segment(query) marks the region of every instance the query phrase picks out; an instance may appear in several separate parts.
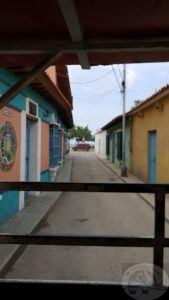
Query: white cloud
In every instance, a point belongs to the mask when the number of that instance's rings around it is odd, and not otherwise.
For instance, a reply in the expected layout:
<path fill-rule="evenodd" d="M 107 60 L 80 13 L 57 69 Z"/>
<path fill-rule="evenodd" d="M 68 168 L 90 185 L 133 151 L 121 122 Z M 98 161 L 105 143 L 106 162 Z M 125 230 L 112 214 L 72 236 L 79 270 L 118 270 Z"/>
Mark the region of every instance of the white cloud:
<path fill-rule="evenodd" d="M 157 73 L 157 77 L 167 77 L 168 75 L 168 73 L 164 71 L 161 71 Z"/>
<path fill-rule="evenodd" d="M 137 75 L 136 77 L 136 72 L 133 70 L 131 66 L 127 66 L 126 69 L 126 86 L 130 88 L 134 86 L 136 79 Z"/>

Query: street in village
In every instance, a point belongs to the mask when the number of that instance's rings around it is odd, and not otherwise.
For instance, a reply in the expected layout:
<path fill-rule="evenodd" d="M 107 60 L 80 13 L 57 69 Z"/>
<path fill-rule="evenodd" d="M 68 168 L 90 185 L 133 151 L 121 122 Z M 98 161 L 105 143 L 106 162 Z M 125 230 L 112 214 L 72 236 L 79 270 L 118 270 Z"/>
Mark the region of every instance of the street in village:
<path fill-rule="evenodd" d="M 68 192 L 63 192 L 54 209 L 45 222 L 39 231 L 40 234 L 66 234 L 87 235 L 144 236 L 153 236 L 154 228 L 154 210 L 137 194 L 98 193 Z M 33 279 L 56 280 L 83 280 L 117 282 L 121 282 L 124 271 L 130 266 L 135 263 L 152 263 L 152 258 L 153 250 L 149 248 L 92 247 L 64 246 L 28 246 L 23 253 L 11 267 L 5 277 L 13 279 Z M 122 182 L 120 178 L 105 166 L 101 160 L 96 156 L 95 152 L 84 152 L 69 152 L 72 159 L 72 165 L 71 182 L 93 182 L 116 183 Z M 169 262 L 166 254 L 169 252 L 165 252 L 165 263 Z M 168 233 L 168 222 L 166 226 Z"/>

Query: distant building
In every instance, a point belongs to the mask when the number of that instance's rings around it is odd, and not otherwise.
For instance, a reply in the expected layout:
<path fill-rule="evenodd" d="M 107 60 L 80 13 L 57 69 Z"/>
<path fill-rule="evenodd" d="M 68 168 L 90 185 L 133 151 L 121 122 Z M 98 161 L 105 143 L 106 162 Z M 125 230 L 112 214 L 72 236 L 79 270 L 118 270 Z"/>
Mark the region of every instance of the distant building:
<path fill-rule="evenodd" d="M 106 139 L 107 133 L 105 129 L 104 131 L 102 130 L 100 131 L 98 131 L 95 135 L 95 152 L 103 158 L 106 158 Z"/>
<path fill-rule="evenodd" d="M 118 167 L 121 167 L 122 161 L 122 115 L 120 115 L 111 120 L 111 121 L 102 127 L 101 130 L 102 136 L 103 138 L 99 140 L 100 144 L 96 151 L 97 154 L 102 155 L 101 153 L 104 153 L 105 157 Z M 125 124 L 126 124 L 125 129 L 125 164 L 128 170 L 130 171 L 131 167 L 131 153 L 130 149 L 131 137 L 131 124 L 130 119 L 128 115 L 126 115 L 126 119 Z M 99 154 L 99 148 L 101 149 Z"/>

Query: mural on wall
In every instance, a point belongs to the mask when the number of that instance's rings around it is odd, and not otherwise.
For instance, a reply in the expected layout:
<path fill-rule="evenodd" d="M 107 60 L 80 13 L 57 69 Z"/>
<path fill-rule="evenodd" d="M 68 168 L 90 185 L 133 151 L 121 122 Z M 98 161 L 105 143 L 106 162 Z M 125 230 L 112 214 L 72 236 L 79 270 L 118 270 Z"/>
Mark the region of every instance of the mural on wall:
<path fill-rule="evenodd" d="M 17 141 L 15 129 L 12 124 L 11 122 L 7 121 L 0 126 L 0 169 L 4 171 L 8 171 L 11 169 L 15 159 L 17 146 Z"/>

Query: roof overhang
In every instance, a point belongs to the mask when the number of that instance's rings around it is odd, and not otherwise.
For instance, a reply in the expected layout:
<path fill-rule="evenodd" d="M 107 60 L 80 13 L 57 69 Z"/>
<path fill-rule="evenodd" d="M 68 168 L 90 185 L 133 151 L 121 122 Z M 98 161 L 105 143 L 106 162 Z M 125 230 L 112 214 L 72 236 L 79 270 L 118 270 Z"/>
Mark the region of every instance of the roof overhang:
<path fill-rule="evenodd" d="M 169 1 L 163 0 L 144 0 L 140 1 L 130 0 L 84 0 L 54 0 L 43 1 L 39 0 L 33 1 L 14 1 L 6 0 L 1 3 L 0 34 L 0 67 L 16 66 L 37 65 L 48 53 L 61 52 L 61 56 L 56 58 L 56 63 L 70 65 L 75 64 L 79 64 L 84 68 L 89 68 L 90 66 L 102 64 L 148 62 L 169 61 Z"/>
<path fill-rule="evenodd" d="M 40 74 L 52 64 L 70 65 L 79 64 L 85 69 L 95 65 L 108 65 L 116 63 L 161 62 L 169 61 L 169 1 L 163 0 L 144 0 L 140 1 L 130 0 L 55 0 L 42 1 L 40 0 L 20 1 L 18 0 L 14 1 L 6 0 L 1 3 L 0 34 L 0 67 L 10 67 L 33 66 L 32 71 L 23 78 L 1 97 L 0 108 L 4 106 L 27 86 L 33 82 L 37 77 Z"/>
<path fill-rule="evenodd" d="M 72 106 L 72 105 L 63 94 L 57 86 L 55 86 L 46 72 L 42 72 L 30 85 L 34 90 L 43 97 L 50 103 L 56 107 L 59 114 L 64 124 L 68 129 L 73 127 Z M 30 73 L 30 67 L 25 67 L 27 68 L 11 68 L 10 70 L 20 77 L 22 76 L 24 77 L 29 71 Z"/>

